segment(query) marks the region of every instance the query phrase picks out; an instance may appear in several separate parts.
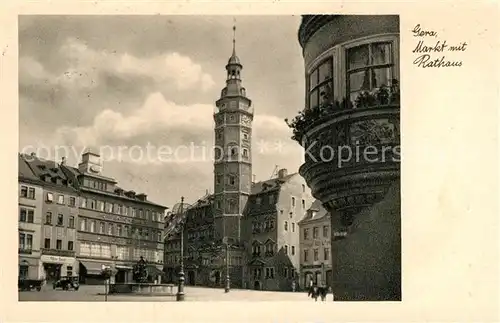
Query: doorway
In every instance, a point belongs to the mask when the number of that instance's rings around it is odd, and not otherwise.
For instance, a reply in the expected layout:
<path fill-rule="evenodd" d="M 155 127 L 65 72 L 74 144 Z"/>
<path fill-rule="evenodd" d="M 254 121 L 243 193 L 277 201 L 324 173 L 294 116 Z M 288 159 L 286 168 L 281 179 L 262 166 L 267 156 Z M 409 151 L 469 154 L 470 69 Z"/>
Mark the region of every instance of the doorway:
<path fill-rule="evenodd" d="M 221 281 L 221 275 L 220 271 L 216 271 L 215 274 L 215 284 L 216 286 L 220 285 Z"/>
<path fill-rule="evenodd" d="M 261 285 L 260 281 L 255 281 L 254 284 L 254 290 L 261 290 Z"/>
<path fill-rule="evenodd" d="M 44 271 L 47 283 L 52 283 L 60 279 L 61 277 L 61 269 L 62 265 L 61 264 L 57 264 L 43 263 Z"/>
<path fill-rule="evenodd" d="M 188 271 L 188 275 L 187 279 L 188 277 L 187 284 L 189 285 L 193 285 L 194 287 L 195 283 L 195 272 L 193 271 Z"/>
<path fill-rule="evenodd" d="M 118 269 L 118 270 L 115 276 L 115 283 L 126 283 L 127 271 Z"/>

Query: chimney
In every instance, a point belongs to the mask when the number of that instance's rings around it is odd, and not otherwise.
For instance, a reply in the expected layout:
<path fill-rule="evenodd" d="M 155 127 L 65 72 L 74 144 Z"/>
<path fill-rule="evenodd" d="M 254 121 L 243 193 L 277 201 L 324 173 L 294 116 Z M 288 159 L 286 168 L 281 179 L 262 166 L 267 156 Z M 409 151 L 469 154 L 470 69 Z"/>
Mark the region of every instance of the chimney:
<path fill-rule="evenodd" d="M 278 178 L 282 179 L 283 178 L 287 176 L 288 174 L 287 169 L 283 168 L 284 169 L 280 169 L 278 172 Z"/>
<path fill-rule="evenodd" d="M 63 166 L 66 165 L 66 157 L 62 157 L 61 161 L 61 165 Z"/>

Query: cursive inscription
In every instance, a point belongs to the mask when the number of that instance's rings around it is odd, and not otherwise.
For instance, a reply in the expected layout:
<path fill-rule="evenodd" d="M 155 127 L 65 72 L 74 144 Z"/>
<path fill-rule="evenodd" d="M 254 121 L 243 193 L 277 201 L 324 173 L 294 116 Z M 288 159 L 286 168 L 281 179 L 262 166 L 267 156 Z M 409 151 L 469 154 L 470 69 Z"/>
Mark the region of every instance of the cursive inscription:
<path fill-rule="evenodd" d="M 448 57 L 444 54 L 448 52 L 458 53 L 466 51 L 468 44 L 464 41 L 458 43 L 450 44 L 444 39 L 438 39 L 438 32 L 433 30 L 424 28 L 418 23 L 411 31 L 414 37 L 418 38 L 417 44 L 412 51 L 413 54 L 419 55 L 414 59 L 413 64 L 421 68 L 459 67 L 462 66 L 463 62 L 455 57 L 451 58 Z"/>

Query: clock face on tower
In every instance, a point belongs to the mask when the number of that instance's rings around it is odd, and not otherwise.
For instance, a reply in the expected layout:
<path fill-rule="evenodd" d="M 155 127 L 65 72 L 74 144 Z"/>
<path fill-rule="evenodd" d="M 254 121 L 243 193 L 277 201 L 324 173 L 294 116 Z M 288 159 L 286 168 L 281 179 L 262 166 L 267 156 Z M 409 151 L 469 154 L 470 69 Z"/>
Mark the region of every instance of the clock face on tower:
<path fill-rule="evenodd" d="M 100 172 L 100 168 L 96 165 L 92 165 L 91 167 L 90 165 L 90 171 L 94 173 L 98 173 Z"/>
<path fill-rule="evenodd" d="M 250 126 L 251 122 L 251 118 L 250 117 L 246 115 L 242 115 L 242 119 L 241 120 L 243 125 L 248 126 Z"/>

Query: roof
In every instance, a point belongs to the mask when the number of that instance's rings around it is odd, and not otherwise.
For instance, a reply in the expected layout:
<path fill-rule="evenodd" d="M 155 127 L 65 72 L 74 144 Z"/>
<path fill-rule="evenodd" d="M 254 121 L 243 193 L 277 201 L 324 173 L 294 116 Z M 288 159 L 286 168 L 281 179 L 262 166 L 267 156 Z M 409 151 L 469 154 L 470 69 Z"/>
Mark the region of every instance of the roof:
<path fill-rule="evenodd" d="M 315 200 L 311 206 L 306 213 L 306 214 L 303 219 L 301 219 L 298 223 L 302 225 L 307 223 L 324 219 L 325 217 L 329 215 L 329 213 L 322 205 L 321 201 L 319 200 Z"/>
<path fill-rule="evenodd" d="M 265 181 L 257 182 L 252 184 L 251 193 L 251 195 L 255 195 L 272 190 L 280 188 L 282 184 L 286 183 L 289 180 L 294 176 L 298 174 L 299 173 L 292 173 L 282 178 L 278 178 L 278 177 L 270 179 Z"/>
<path fill-rule="evenodd" d="M 241 65 L 241 63 L 239 57 L 233 52 L 232 56 L 230 57 L 228 61 L 228 65 Z"/>
<path fill-rule="evenodd" d="M 38 180 L 38 179 L 33 172 L 25 160 L 23 155 L 19 154 L 18 157 L 18 176 L 21 178 L 33 180 Z"/>
<path fill-rule="evenodd" d="M 54 161 L 46 160 L 33 155 L 19 154 L 19 176 L 32 176 L 28 179 L 40 181 L 40 185 L 65 187 L 76 191 L 79 186 L 71 186 L 66 184 L 71 180 L 76 182 L 77 176 L 88 175 L 79 171 L 77 168 L 66 165 L 61 165 Z M 80 190 L 93 193 L 115 197 L 121 199 L 152 205 L 166 209 L 168 207 L 146 200 L 146 201 L 122 195 L 118 195 L 112 192 L 106 192 L 86 187 L 80 187 Z M 60 177 L 64 184 L 57 184 L 49 182 L 45 182 L 43 179 L 44 176 L 49 176 L 52 178 Z M 98 176 L 92 175 L 92 177 L 97 177 L 117 183 L 114 179 L 102 176 Z M 115 187 L 124 191 L 123 189 L 115 185 Z M 141 195 L 140 193 L 135 196 Z"/>

